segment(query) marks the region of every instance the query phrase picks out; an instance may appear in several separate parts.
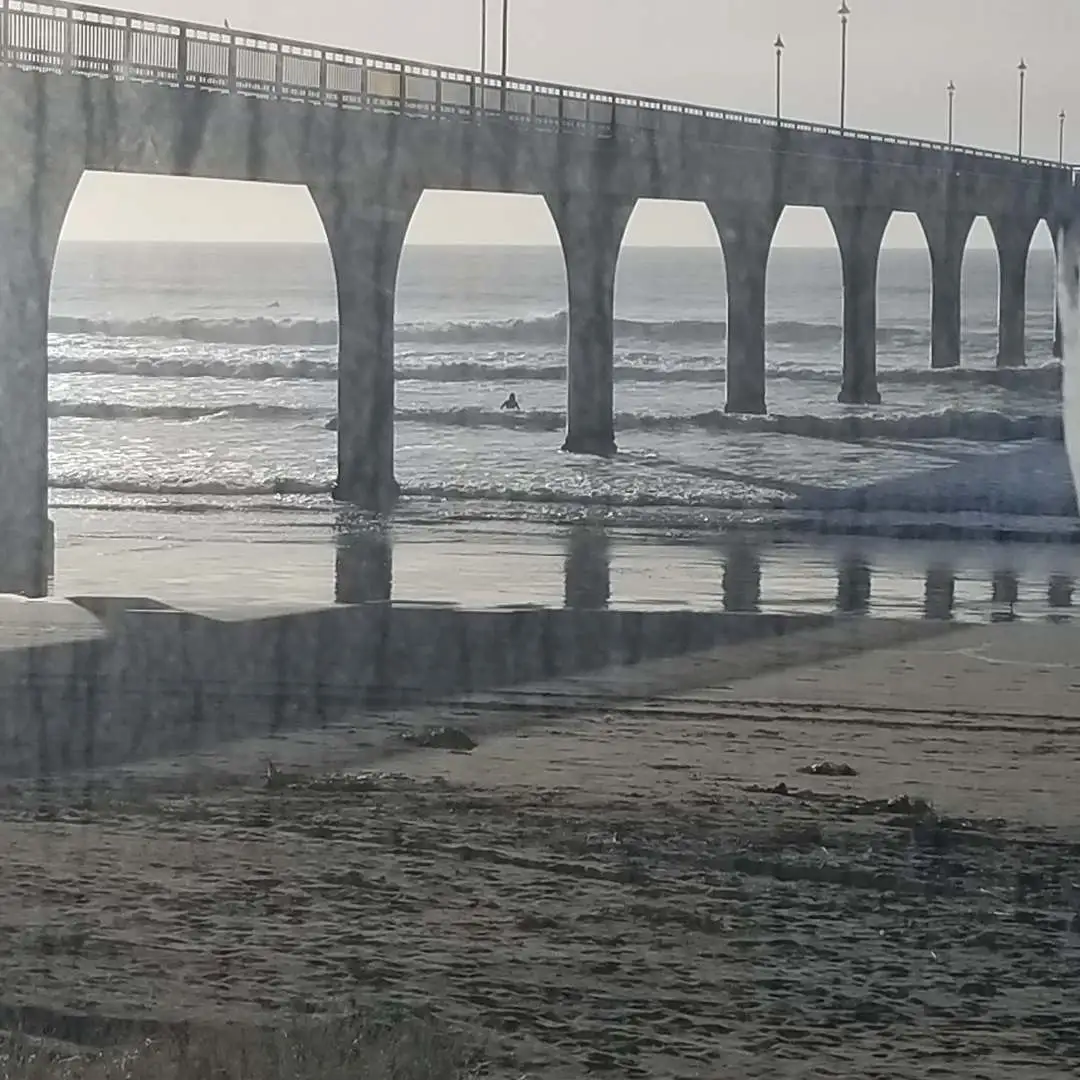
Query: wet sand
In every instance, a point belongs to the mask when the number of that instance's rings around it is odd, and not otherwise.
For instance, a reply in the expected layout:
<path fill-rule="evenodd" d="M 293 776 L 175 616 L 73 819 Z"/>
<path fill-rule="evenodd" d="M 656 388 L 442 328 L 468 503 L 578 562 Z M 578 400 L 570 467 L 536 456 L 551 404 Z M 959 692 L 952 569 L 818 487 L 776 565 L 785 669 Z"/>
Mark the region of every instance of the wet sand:
<path fill-rule="evenodd" d="M 691 657 L 378 718 L 359 717 L 330 731 L 237 744 L 185 763 L 163 762 L 114 774 L 84 800 L 10 787 L 0 810 L 3 1009 L 30 1004 L 53 1016 L 258 1017 L 269 1011 L 322 1009 L 344 998 L 428 1006 L 486 1038 L 493 1075 L 571 1078 L 592 1071 L 643 1077 L 1070 1077 L 1080 1063 L 1080 926 L 1068 882 L 1080 883 L 1080 709 L 1080 629 L 1034 623 L 975 627 L 851 620 L 833 627 Z M 446 722 L 467 730 L 478 745 L 470 752 L 404 748 L 374 758 L 364 731 L 377 720 L 393 731 Z M 825 759 L 853 767 L 855 776 L 823 777 L 799 771 Z M 270 788 L 260 778 L 269 756 L 284 773 Z"/>
<path fill-rule="evenodd" d="M 777 613 L 865 612 L 881 618 L 945 617 L 980 622 L 1003 616 L 1038 619 L 1070 617 L 1080 573 L 1080 545 L 1040 543 L 987 543 L 633 528 L 586 521 L 574 526 L 511 522 L 395 523 L 384 532 L 367 531 L 352 547 L 343 544 L 339 523 L 329 512 L 274 511 L 194 514 L 55 509 L 58 547 L 53 595 L 143 595 L 186 608 L 265 602 L 268 597 L 299 605 L 363 599 L 454 603 L 469 607 L 532 604 L 590 606 L 755 610 Z M 369 592 L 358 596 L 349 579 L 362 580 Z"/>

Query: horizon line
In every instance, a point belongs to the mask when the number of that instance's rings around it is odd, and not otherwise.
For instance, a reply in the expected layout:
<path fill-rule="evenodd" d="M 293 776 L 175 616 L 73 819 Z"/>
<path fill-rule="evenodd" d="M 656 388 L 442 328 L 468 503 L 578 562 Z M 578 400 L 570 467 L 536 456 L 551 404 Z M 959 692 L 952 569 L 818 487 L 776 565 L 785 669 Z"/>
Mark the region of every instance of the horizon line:
<path fill-rule="evenodd" d="M 329 247 L 326 240 L 278 239 L 176 239 L 156 238 L 137 239 L 129 238 L 62 238 L 59 244 L 144 245 L 195 246 L 200 245 Z M 561 247 L 558 243 L 510 243 L 488 242 L 463 243 L 437 242 L 407 242 L 404 248 L 477 250 L 482 249 L 557 250 Z M 621 249 L 683 251 L 723 249 L 718 239 L 714 244 L 670 244 L 624 243 Z M 834 242 L 830 244 L 793 244 L 773 243 L 772 250 L 792 250 L 839 251 L 838 245 Z M 928 253 L 928 246 L 924 243 L 912 245 L 883 244 L 881 250 L 920 252 Z M 995 244 L 967 244 L 965 250 L 995 250 Z M 1053 251 L 1052 247 L 1034 247 L 1030 250 Z"/>

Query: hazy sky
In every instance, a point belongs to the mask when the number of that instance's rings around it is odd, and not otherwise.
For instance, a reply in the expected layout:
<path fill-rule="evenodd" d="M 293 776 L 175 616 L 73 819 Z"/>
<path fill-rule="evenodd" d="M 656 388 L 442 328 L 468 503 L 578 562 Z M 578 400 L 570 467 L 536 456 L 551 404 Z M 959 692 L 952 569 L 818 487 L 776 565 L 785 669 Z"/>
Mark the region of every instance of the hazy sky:
<path fill-rule="evenodd" d="M 515 75 L 768 113 L 773 109 L 775 36 L 784 36 L 784 112 L 791 117 L 833 123 L 838 119 L 840 31 L 836 0 L 511 0 L 509 67 Z M 945 137 L 947 82 L 956 81 L 956 141 L 1010 151 L 1017 145 L 1018 59 L 1028 62 L 1025 150 L 1056 158 L 1059 110 L 1067 110 L 1066 157 L 1080 159 L 1080 85 L 1075 57 L 1080 38 L 1080 4 L 1073 0 L 847 0 L 852 10 L 849 35 L 848 123 L 852 126 L 930 138 Z M 68 239 L 319 240 L 322 234 L 306 191 L 286 188 L 164 178 L 87 175 L 64 230 Z M 234 27 L 458 66 L 478 67 L 481 0 L 131 0 L 122 6 L 150 13 Z M 555 232 L 542 201 L 521 197 L 428 192 L 416 213 L 410 243 L 555 243 Z M 640 204 L 627 235 L 628 244 L 695 244 L 717 242 L 702 207 L 695 204 Z M 778 245 L 825 245 L 833 242 L 827 221 L 819 211 L 789 210 L 780 224 Z M 897 215 L 885 242 L 910 247 L 923 243 L 917 223 Z M 501 0 L 490 0 L 490 58 L 496 67 Z M 971 243 L 988 243 L 988 228 L 979 222 Z"/>

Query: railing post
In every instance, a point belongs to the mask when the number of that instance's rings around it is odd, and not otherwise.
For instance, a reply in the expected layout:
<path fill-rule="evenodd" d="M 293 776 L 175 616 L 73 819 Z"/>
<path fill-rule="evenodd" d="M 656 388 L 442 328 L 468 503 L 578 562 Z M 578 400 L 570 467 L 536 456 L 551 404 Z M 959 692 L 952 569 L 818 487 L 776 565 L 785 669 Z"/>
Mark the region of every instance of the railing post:
<path fill-rule="evenodd" d="M 442 112 L 443 97 L 442 90 L 442 78 L 436 75 L 435 82 L 435 101 L 434 103 L 436 116 L 441 116 Z"/>
<path fill-rule="evenodd" d="M 230 92 L 235 93 L 237 88 L 237 72 L 238 68 L 237 45 L 235 34 L 230 34 L 228 47 L 227 68 L 227 74 L 228 88 Z"/>
<path fill-rule="evenodd" d="M 328 83 L 328 62 L 325 50 L 320 51 L 319 74 L 319 87 L 318 92 L 320 105 L 326 103 Z"/>
<path fill-rule="evenodd" d="M 187 27 L 184 25 L 180 25 L 177 46 L 177 73 L 178 85 L 182 87 L 187 84 L 188 66 L 188 46 Z"/>
<path fill-rule="evenodd" d="M 66 10 L 63 28 L 63 69 L 66 74 L 70 74 L 74 69 L 72 40 L 73 36 L 73 29 L 74 9 L 69 6 Z"/>
<path fill-rule="evenodd" d="M 130 17 L 125 16 L 123 25 L 122 68 L 125 78 L 130 75 L 132 66 L 134 61 L 133 34 Z"/>
<path fill-rule="evenodd" d="M 274 97 L 279 99 L 283 96 L 284 73 L 284 55 L 280 41 L 277 45 L 277 52 L 275 60 Z"/>
<path fill-rule="evenodd" d="M 10 34 L 10 15 L 9 0 L 2 0 L 2 8 L 0 8 L 0 60 L 7 62 L 9 58 Z"/>

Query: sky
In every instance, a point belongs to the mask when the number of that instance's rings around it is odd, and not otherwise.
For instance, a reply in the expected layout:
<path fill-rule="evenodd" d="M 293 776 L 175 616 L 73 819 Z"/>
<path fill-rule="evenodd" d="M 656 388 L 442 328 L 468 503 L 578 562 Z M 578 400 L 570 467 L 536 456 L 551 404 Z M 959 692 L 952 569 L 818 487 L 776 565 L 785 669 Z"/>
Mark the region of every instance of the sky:
<path fill-rule="evenodd" d="M 783 94 L 785 116 L 836 124 L 839 106 L 840 32 L 837 0 L 510 0 L 508 68 L 516 76 L 764 113 L 774 110 L 775 37 L 784 37 Z M 1080 161 L 1080 86 L 1074 54 L 1080 45 L 1080 4 L 1073 0 L 850 0 L 847 121 L 850 126 L 916 137 L 945 138 L 949 79 L 956 83 L 955 138 L 960 143 L 1012 152 L 1017 140 L 1019 59 L 1026 60 L 1025 151 L 1056 159 L 1059 111 L 1067 111 L 1065 157 Z M 159 240 L 324 241 L 311 201 L 304 189 L 172 178 L 87 174 L 65 223 L 65 240 Z M 243 29 L 452 66 L 479 67 L 482 0 L 136 0 L 122 5 L 150 14 Z M 410 244 L 545 244 L 558 242 L 543 200 L 533 197 L 427 192 L 412 221 Z M 701 204 L 641 203 L 629 225 L 627 244 L 710 245 L 718 241 Z M 775 238 L 778 246 L 830 246 L 835 243 L 823 211 L 787 209 Z M 886 236 L 886 246 L 915 247 L 924 243 L 916 220 L 896 214 Z M 502 0 L 489 0 L 489 65 L 497 68 Z M 980 220 L 969 243 L 990 246 L 989 228 Z"/>

